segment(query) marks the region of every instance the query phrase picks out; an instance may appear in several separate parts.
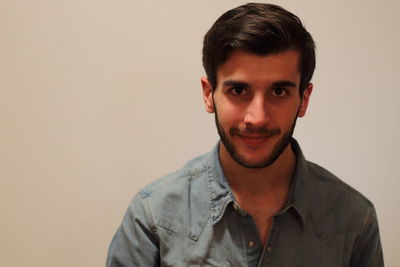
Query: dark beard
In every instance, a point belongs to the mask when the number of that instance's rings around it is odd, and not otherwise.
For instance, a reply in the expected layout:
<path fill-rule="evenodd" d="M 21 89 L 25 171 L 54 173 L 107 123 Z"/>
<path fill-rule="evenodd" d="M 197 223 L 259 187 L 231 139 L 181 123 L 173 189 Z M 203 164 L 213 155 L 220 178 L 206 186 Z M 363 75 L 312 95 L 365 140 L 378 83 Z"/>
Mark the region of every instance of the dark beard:
<path fill-rule="evenodd" d="M 277 160 L 289 143 L 292 137 L 297 119 L 297 115 L 292 125 L 289 131 L 285 132 L 273 149 L 270 155 L 266 156 L 262 161 L 255 164 L 251 164 L 245 161 L 247 160 L 239 154 L 234 146 L 229 140 L 226 135 L 225 132 L 219 122 L 217 112 L 214 105 L 215 117 L 215 122 L 217 127 L 218 133 L 220 137 L 222 142 L 232 158 L 240 165 L 247 168 L 264 168 L 269 166 Z M 252 130 L 251 132 L 256 132 L 254 131 L 268 133 L 272 136 L 280 133 L 280 130 Z M 229 133 L 235 133 L 236 131 L 232 128 Z"/>

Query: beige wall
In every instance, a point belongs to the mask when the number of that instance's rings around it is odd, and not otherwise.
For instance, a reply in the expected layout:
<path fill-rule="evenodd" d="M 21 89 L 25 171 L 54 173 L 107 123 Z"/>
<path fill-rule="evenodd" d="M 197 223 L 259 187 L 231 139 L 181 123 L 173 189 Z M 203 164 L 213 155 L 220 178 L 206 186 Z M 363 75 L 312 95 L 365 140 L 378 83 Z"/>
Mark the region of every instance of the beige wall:
<path fill-rule="evenodd" d="M 199 78 L 203 73 L 201 65 L 201 43 L 204 33 L 222 12 L 246 1 L 146 1 L 64 0 L 0 0 L 0 257 L 2 266 L 103 266 L 109 243 L 131 198 L 139 188 L 162 175 L 178 168 L 191 157 L 209 151 L 217 140 L 213 117 L 203 111 Z M 317 69 L 314 80 L 315 88 L 308 115 L 299 121 L 296 135 L 309 159 L 321 164 L 361 191 L 375 203 L 378 211 L 387 266 L 398 266 L 400 259 L 398 251 L 400 186 L 398 156 L 399 144 L 395 139 L 399 137 L 399 89 L 400 5 L 397 0 L 375 1 L 320 1 L 316 0 L 292 1 L 275 1 L 299 15 L 316 39 L 318 50 Z"/>

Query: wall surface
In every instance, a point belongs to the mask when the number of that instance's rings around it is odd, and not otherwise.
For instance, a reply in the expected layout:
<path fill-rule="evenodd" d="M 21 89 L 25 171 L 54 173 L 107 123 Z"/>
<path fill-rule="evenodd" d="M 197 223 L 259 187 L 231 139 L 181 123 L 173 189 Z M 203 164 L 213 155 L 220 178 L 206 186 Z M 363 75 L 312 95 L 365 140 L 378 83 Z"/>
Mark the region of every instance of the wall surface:
<path fill-rule="evenodd" d="M 35 266 L 104 266 L 108 246 L 130 200 L 140 187 L 161 176 L 178 168 L 192 157 L 208 151 L 218 141 L 213 119 L 203 108 L 199 78 L 203 73 L 201 62 L 201 42 L 206 31 L 221 13 L 246 1 L 200 1 L 72 0 L 0 0 L 0 251 L 1 265 L 10 267 Z M 275 1 L 297 14 L 315 38 L 317 45 L 317 68 L 313 81 L 315 86 L 307 116 L 299 121 L 295 135 L 301 144 L 307 158 L 324 166 L 372 200 L 378 212 L 386 266 L 400 266 L 400 256 L 398 252 L 400 187 L 398 153 L 400 146 L 395 139 L 400 137 L 399 109 L 400 16 L 400 2 L 395 0 L 378 1 L 360 0 L 319 1 L 315 0 L 293 1 Z"/>

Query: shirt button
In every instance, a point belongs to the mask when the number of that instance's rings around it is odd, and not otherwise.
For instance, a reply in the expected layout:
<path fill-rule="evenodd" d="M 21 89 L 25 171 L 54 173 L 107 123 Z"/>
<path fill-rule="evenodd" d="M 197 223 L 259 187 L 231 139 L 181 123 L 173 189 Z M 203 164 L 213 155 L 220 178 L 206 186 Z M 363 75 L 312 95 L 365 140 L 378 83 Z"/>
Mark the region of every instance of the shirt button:
<path fill-rule="evenodd" d="M 270 253 L 272 251 L 272 247 L 268 246 L 267 249 L 267 253 Z"/>
<path fill-rule="evenodd" d="M 254 241 L 250 241 L 249 240 L 248 245 L 250 248 L 254 247 L 255 243 Z"/>

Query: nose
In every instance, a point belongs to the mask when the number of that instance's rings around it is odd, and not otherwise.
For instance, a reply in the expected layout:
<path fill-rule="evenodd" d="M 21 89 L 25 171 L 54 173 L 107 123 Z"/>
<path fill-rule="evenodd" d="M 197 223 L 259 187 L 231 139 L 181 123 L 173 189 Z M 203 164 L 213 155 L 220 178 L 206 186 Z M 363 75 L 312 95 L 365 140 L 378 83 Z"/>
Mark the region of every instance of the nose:
<path fill-rule="evenodd" d="M 258 128 L 259 127 L 263 127 L 267 125 L 269 123 L 270 119 L 270 115 L 269 106 L 264 96 L 260 95 L 261 96 L 254 96 L 252 100 L 249 103 L 246 109 L 244 117 L 244 122 L 246 125 L 250 125 Z"/>

